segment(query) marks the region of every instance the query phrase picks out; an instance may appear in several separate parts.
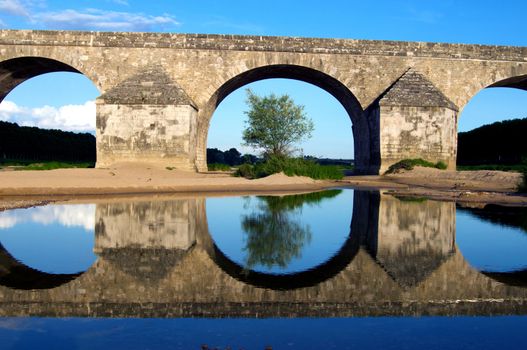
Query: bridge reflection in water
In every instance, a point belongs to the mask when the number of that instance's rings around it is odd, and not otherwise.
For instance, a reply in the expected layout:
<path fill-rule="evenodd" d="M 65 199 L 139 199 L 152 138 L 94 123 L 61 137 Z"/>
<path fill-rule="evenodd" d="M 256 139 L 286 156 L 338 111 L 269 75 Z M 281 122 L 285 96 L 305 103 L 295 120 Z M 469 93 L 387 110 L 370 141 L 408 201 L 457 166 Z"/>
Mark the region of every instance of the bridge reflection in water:
<path fill-rule="evenodd" d="M 229 258 L 213 240 L 207 223 L 205 198 L 163 198 L 111 201 L 96 204 L 95 249 L 98 259 L 84 274 L 56 275 L 41 273 L 16 261 L 4 248 L 0 255 L 0 316 L 44 315 L 49 316 L 168 317 L 198 316 L 209 317 L 240 316 L 248 317 L 293 316 L 414 315 L 470 315 L 525 314 L 527 310 L 527 289 L 521 288 L 522 274 L 495 275 L 478 271 L 469 265 L 455 245 L 456 208 L 454 203 L 446 202 L 402 200 L 375 192 L 354 191 L 351 222 L 343 245 L 326 261 L 308 270 L 280 275 L 253 270 Z"/>

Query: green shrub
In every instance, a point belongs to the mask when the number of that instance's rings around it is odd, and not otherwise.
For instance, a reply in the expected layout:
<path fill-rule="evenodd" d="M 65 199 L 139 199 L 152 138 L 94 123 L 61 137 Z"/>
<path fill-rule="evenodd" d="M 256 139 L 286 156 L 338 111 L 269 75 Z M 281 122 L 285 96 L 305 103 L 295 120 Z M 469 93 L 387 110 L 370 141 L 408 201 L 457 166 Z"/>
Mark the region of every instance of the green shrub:
<path fill-rule="evenodd" d="M 231 167 L 229 165 L 221 163 L 210 163 L 212 164 L 208 164 L 208 171 L 230 171 L 231 169 Z"/>
<path fill-rule="evenodd" d="M 404 159 L 396 163 L 391 165 L 385 174 L 391 174 L 399 172 L 402 170 L 412 170 L 416 166 L 435 168 L 444 170 L 448 167 L 444 162 L 440 161 L 433 163 L 420 158 L 415 159 Z"/>
<path fill-rule="evenodd" d="M 438 161 L 434 166 L 436 168 L 442 170 L 446 170 L 447 168 L 447 164 L 442 161 Z"/>
<path fill-rule="evenodd" d="M 251 179 L 255 178 L 255 175 L 254 166 L 250 164 L 246 163 L 239 166 L 234 174 L 236 176 L 242 177 L 246 178 Z"/>
<path fill-rule="evenodd" d="M 67 168 L 94 168 L 95 164 L 94 163 L 86 162 L 81 163 L 79 162 L 62 162 L 52 161 L 50 162 L 34 163 L 15 169 L 18 170 L 49 170 Z"/>
<path fill-rule="evenodd" d="M 247 164 L 240 166 L 236 174 L 248 178 L 259 178 L 282 172 L 288 176 L 304 176 L 316 179 L 343 179 L 343 172 L 338 166 L 330 165 L 319 165 L 313 161 L 300 158 L 293 158 L 273 156 L 268 158 L 265 162 L 255 164 L 254 166 Z"/>

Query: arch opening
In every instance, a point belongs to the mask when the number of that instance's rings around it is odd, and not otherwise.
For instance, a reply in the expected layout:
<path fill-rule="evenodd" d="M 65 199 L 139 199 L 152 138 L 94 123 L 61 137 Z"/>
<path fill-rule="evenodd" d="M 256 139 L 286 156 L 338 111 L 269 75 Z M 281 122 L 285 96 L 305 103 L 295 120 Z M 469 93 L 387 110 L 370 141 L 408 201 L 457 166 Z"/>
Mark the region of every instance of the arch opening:
<path fill-rule="evenodd" d="M 352 125 L 352 133 L 354 149 L 355 173 L 367 173 L 372 172 L 372 164 L 374 160 L 369 156 L 374 152 L 370 149 L 376 143 L 371 140 L 370 126 L 363 116 L 363 110 L 361 104 L 349 89 L 344 84 L 328 74 L 308 67 L 284 64 L 264 66 L 246 71 L 226 81 L 213 95 L 205 106 L 200 112 L 201 131 L 198 135 L 196 164 L 199 171 L 207 170 L 206 157 L 206 152 L 210 123 L 216 109 L 225 98 L 236 90 L 255 82 L 270 79 L 289 79 L 304 82 L 316 86 L 333 96 L 342 106 L 350 118 Z"/>
<path fill-rule="evenodd" d="M 20 161 L 24 164 L 32 161 L 47 162 L 77 163 L 76 166 L 92 166 L 95 162 L 96 154 L 95 131 L 96 126 L 95 105 L 95 97 L 99 95 L 99 91 L 95 84 L 84 74 L 76 68 L 60 61 L 43 57 L 17 57 L 0 62 L 0 116 L 2 139 L 0 159 L 4 164 Z M 39 130 L 27 127 L 37 127 Z"/>
<path fill-rule="evenodd" d="M 520 75 L 495 82 L 482 89 L 470 99 L 461 112 L 458 124 L 458 138 L 457 167 L 463 170 L 479 169 L 496 170 L 518 170 L 527 163 L 527 146 L 523 140 L 527 126 L 527 75 Z"/>

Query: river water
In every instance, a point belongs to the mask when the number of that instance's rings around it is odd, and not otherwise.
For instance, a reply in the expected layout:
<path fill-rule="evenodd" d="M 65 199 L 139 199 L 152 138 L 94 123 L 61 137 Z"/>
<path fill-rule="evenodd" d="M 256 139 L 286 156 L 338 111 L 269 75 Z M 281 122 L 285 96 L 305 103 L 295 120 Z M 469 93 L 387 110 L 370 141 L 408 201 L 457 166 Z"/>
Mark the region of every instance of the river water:
<path fill-rule="evenodd" d="M 0 337 L 3 349 L 44 348 L 108 348 L 245 349 L 466 348 L 489 349 L 520 346 L 527 321 L 527 237 L 527 209 L 488 205 L 483 208 L 461 208 L 451 202 L 398 198 L 375 191 L 336 189 L 320 192 L 275 196 L 179 197 L 166 196 L 106 199 L 0 212 Z"/>

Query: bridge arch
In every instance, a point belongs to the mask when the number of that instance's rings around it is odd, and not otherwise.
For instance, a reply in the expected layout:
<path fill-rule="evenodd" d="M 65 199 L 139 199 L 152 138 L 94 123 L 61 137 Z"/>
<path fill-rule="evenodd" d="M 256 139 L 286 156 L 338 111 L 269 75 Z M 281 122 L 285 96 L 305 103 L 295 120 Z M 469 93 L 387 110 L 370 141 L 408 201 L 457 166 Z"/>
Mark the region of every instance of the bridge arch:
<path fill-rule="evenodd" d="M 456 163 L 462 166 L 499 164 L 504 165 L 518 164 L 526 150 L 521 135 L 521 128 L 509 127 L 500 132 L 497 128 L 490 134 L 491 129 L 481 128 L 485 125 L 517 118 L 525 117 L 523 108 L 526 106 L 524 102 L 527 95 L 527 73 L 514 70 L 507 73 L 501 72 L 495 75 L 481 79 L 481 86 L 475 89 L 462 107 L 457 124 L 457 133 L 458 145 Z M 495 142 L 480 144 L 481 139 L 491 139 Z M 479 129 L 473 133 L 464 133 L 474 129 Z"/>
<path fill-rule="evenodd" d="M 85 76 L 93 82 L 96 87 L 100 90 L 100 88 L 93 78 L 81 70 L 82 68 L 73 65 L 59 60 L 42 56 L 22 56 L 0 61 L 0 102 L 15 88 L 22 83 L 32 78 L 46 73 L 65 72 L 77 73 Z"/>
<path fill-rule="evenodd" d="M 460 119 L 462 116 L 462 111 L 473 98 L 480 92 L 485 89 L 490 88 L 513 88 L 522 90 L 527 91 L 527 68 L 524 72 L 517 72 L 514 70 L 507 72 L 509 73 L 502 72 L 485 78 L 479 81 L 479 83 L 471 88 L 470 93 L 467 97 L 468 97 L 460 107 Z"/>
<path fill-rule="evenodd" d="M 43 111 L 31 124 L 44 128 L 53 129 L 64 129 L 76 132 L 95 131 L 96 123 L 95 106 L 92 99 L 99 94 L 100 89 L 92 78 L 76 67 L 63 60 L 40 56 L 22 56 L 0 60 L 0 103 L 6 99 L 15 107 L 13 116 L 7 113 L 7 122 L 16 122 L 25 126 L 24 120 L 20 121 L 17 117 L 18 112 L 22 115 L 33 114 L 38 110 Z M 2 152 L 3 157 L 18 159 L 25 158 L 30 160 L 95 161 L 96 149 L 94 140 L 82 135 L 83 143 L 74 143 L 71 149 L 57 146 L 34 135 L 27 135 L 18 141 L 8 141 L 6 149 Z M 35 143 L 45 142 L 47 146 L 39 152 L 34 152 Z M 21 147 L 23 140 L 32 140 Z M 46 77 L 39 77 L 51 73 L 57 73 Z M 27 104 L 27 97 L 31 97 L 31 102 Z M 21 86 L 19 85 L 31 80 L 31 82 Z M 23 102 L 15 97 L 17 93 Z M 73 91 L 69 86 L 74 86 Z M 13 95 L 8 94 L 14 91 Z"/>
<path fill-rule="evenodd" d="M 196 166 L 199 171 L 207 170 L 206 157 L 207 140 L 210 122 L 217 107 L 227 96 L 236 90 L 248 84 L 262 80 L 278 78 L 296 80 L 308 83 L 323 89 L 339 101 L 348 114 L 352 123 L 352 131 L 354 142 L 355 162 L 361 172 L 367 172 L 370 164 L 370 155 L 371 139 L 369 126 L 363 116 L 363 109 L 359 101 L 349 88 L 336 78 L 319 70 L 301 65 L 289 64 L 270 64 L 247 70 L 238 74 L 224 82 L 211 96 L 199 113 L 196 151 L 197 155 Z"/>

